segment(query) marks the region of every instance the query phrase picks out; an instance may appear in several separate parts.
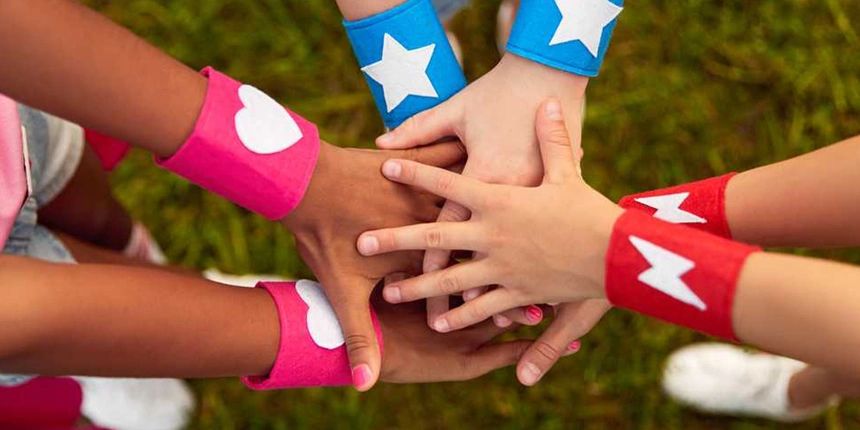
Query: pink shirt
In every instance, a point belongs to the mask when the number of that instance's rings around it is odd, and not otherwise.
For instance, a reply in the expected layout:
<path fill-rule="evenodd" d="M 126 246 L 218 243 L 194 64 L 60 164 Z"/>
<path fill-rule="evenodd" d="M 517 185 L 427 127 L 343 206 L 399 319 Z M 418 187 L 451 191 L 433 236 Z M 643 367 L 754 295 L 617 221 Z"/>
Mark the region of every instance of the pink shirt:
<path fill-rule="evenodd" d="M 27 183 L 24 162 L 24 143 L 21 123 L 16 102 L 0 94 L 0 250 L 4 246 L 9 234 L 27 195 Z"/>

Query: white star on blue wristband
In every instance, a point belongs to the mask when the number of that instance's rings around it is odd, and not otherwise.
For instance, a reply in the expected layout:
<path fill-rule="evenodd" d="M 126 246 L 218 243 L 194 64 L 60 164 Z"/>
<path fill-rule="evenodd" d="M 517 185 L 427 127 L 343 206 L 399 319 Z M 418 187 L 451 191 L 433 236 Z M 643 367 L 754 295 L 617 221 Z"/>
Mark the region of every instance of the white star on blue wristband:
<path fill-rule="evenodd" d="M 506 49 L 512 53 L 555 68 L 586 76 L 596 76 L 605 55 L 617 17 L 622 11 L 623 0 L 522 0 L 520 8 Z"/>
<path fill-rule="evenodd" d="M 415 114 L 433 107 L 443 102 L 465 87 L 466 82 L 430 0 L 411 0 L 395 8 L 374 16 L 357 21 L 345 21 L 344 26 L 386 126 L 393 128 Z"/>

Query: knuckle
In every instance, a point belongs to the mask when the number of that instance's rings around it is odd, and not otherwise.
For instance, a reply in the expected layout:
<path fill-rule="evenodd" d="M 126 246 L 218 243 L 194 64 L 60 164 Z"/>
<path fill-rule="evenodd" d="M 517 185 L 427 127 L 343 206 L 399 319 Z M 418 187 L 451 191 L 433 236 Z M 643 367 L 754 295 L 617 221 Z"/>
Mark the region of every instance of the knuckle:
<path fill-rule="evenodd" d="M 441 193 L 445 193 L 450 191 L 454 187 L 455 183 L 454 176 L 447 174 L 439 174 L 436 180 L 436 190 Z"/>
<path fill-rule="evenodd" d="M 431 228 L 426 231 L 424 239 L 426 245 L 430 248 L 438 248 L 442 246 L 443 242 L 443 235 L 442 231 L 436 228 Z"/>
<path fill-rule="evenodd" d="M 418 160 L 419 156 L 419 150 L 416 148 L 409 148 L 405 150 L 404 149 L 403 157 L 408 160 L 413 161 L 414 161 Z"/>
<path fill-rule="evenodd" d="M 551 344 L 545 341 L 538 340 L 533 344 L 533 349 L 538 356 L 548 365 L 550 365 L 558 360 L 561 356 L 561 351 L 557 348 Z"/>
<path fill-rule="evenodd" d="M 460 291 L 460 283 L 459 279 L 455 276 L 447 275 L 441 276 L 440 284 L 440 288 L 442 292 L 446 295 L 450 295 L 456 292 Z"/>
<path fill-rule="evenodd" d="M 562 127 L 558 127 L 551 130 L 548 137 L 551 142 L 558 145 L 566 146 L 570 146 L 570 141 L 568 133 L 566 129 Z"/>
<path fill-rule="evenodd" d="M 358 334 L 352 334 L 346 336 L 344 340 L 349 355 L 356 353 L 369 352 L 372 347 L 372 343 L 366 336 Z"/>
<path fill-rule="evenodd" d="M 489 314 L 485 311 L 483 307 L 479 306 L 469 306 L 467 311 L 467 315 L 471 321 L 479 322 L 485 320 L 489 318 Z"/>

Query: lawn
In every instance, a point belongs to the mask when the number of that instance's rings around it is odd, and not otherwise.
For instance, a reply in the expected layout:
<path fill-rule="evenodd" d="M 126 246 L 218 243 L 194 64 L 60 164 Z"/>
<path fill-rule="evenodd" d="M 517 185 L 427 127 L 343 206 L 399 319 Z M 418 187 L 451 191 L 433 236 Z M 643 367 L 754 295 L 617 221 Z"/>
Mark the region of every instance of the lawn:
<path fill-rule="evenodd" d="M 630 1 L 618 24 L 601 76 L 591 81 L 584 137 L 586 181 L 613 198 L 636 191 L 675 184 L 785 159 L 860 133 L 860 2 L 850 0 L 692 1 Z M 674 349 L 705 337 L 616 309 L 585 339 L 580 353 L 561 362 L 535 389 L 518 386 L 512 370 L 504 370 L 472 382 L 405 386 L 382 385 L 361 395 L 348 388 L 259 393 L 248 392 L 236 379 L 194 382 L 200 405 L 191 428 L 211 429 L 362 428 L 518 428 L 757 429 L 781 427 L 764 421 L 708 418 L 673 404 L 658 388 L 663 359 Z M 324 138 L 338 145 L 369 147 L 383 127 L 351 51 L 333 0 L 124 0 L 88 0 L 91 5 L 196 69 L 210 64 L 246 82 L 253 83 L 319 124 Z M 173 262 L 197 269 L 215 267 L 234 273 L 267 272 L 296 277 L 312 276 L 297 255 L 291 235 L 274 225 L 157 169 L 146 155 L 137 152 L 112 177 L 120 200 L 153 229 Z M 466 75 L 473 80 L 492 68 L 498 59 L 494 30 L 497 1 L 479 0 L 455 19 L 454 28 L 464 46 Z M 847 404 L 797 428 L 860 428 L 860 408 Z M 828 251 L 817 255 L 860 263 L 860 252 Z"/>

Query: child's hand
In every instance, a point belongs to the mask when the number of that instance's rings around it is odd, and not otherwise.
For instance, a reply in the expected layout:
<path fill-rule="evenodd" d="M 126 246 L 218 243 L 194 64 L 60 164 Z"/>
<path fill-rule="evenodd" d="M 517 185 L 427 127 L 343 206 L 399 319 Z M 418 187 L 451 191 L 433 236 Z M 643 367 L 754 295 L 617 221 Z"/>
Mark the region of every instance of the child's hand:
<path fill-rule="evenodd" d="M 361 390 L 369 389 L 378 377 L 380 365 L 379 354 L 369 312 L 369 300 L 371 292 L 380 279 L 393 272 L 420 273 L 421 252 L 402 253 L 370 258 L 360 256 L 353 245 L 361 232 L 374 228 L 404 226 L 436 219 L 442 199 L 426 193 L 417 193 L 405 186 L 386 180 L 379 171 L 384 161 L 392 157 L 402 157 L 440 167 L 448 167 L 461 161 L 464 154 L 458 143 L 445 143 L 407 151 L 384 151 L 343 149 L 322 143 L 319 160 L 304 199 L 296 209 L 283 220 L 283 224 L 295 234 L 301 256 L 317 276 L 341 321 L 354 375 L 361 371 Z"/>
<path fill-rule="evenodd" d="M 387 149 L 409 148 L 430 143 L 447 136 L 457 136 L 465 144 L 469 157 L 462 174 L 485 182 L 529 186 L 540 185 L 543 169 L 534 130 L 534 113 L 543 100 L 553 97 L 560 100 L 566 113 L 566 122 L 573 130 L 574 146 L 578 148 L 584 93 L 588 79 L 541 65 L 508 53 L 494 69 L 443 104 L 413 117 L 395 130 L 377 139 L 378 146 Z M 464 221 L 469 218 L 469 210 L 450 200 L 445 205 L 438 219 L 443 222 Z M 432 272 L 448 265 L 450 253 L 444 250 L 431 250 L 426 253 L 423 271 Z M 431 320 L 447 309 L 446 301 L 430 299 L 428 305 Z"/>
<path fill-rule="evenodd" d="M 446 313 L 434 321 L 437 331 L 447 332 L 469 326 L 501 312 L 528 304 L 566 302 L 604 296 L 605 255 L 613 225 L 622 210 L 583 182 L 570 138 L 565 127 L 560 105 L 557 101 L 550 101 L 539 107 L 536 128 L 545 170 L 543 184 L 536 188 L 490 185 L 446 171 L 403 160 L 392 160 L 383 165 L 383 173 L 392 180 L 424 188 L 463 205 L 472 211 L 472 219 L 466 222 L 427 224 L 368 232 L 361 236 L 356 246 L 363 255 L 375 255 L 392 251 L 422 249 L 471 250 L 485 256 L 443 270 L 389 285 L 383 290 L 386 300 L 395 303 L 457 293 L 476 287 L 499 284 L 499 288 Z"/>
<path fill-rule="evenodd" d="M 372 300 L 380 322 L 385 344 L 381 379 L 387 382 L 400 383 L 414 383 L 467 380 L 476 378 L 494 370 L 514 364 L 533 342 L 524 340 L 518 340 L 491 344 L 493 338 L 514 328 L 499 328 L 489 322 L 454 333 L 440 334 L 428 328 L 425 317 L 426 311 L 423 302 L 395 305 L 387 304 L 377 293 Z"/>

